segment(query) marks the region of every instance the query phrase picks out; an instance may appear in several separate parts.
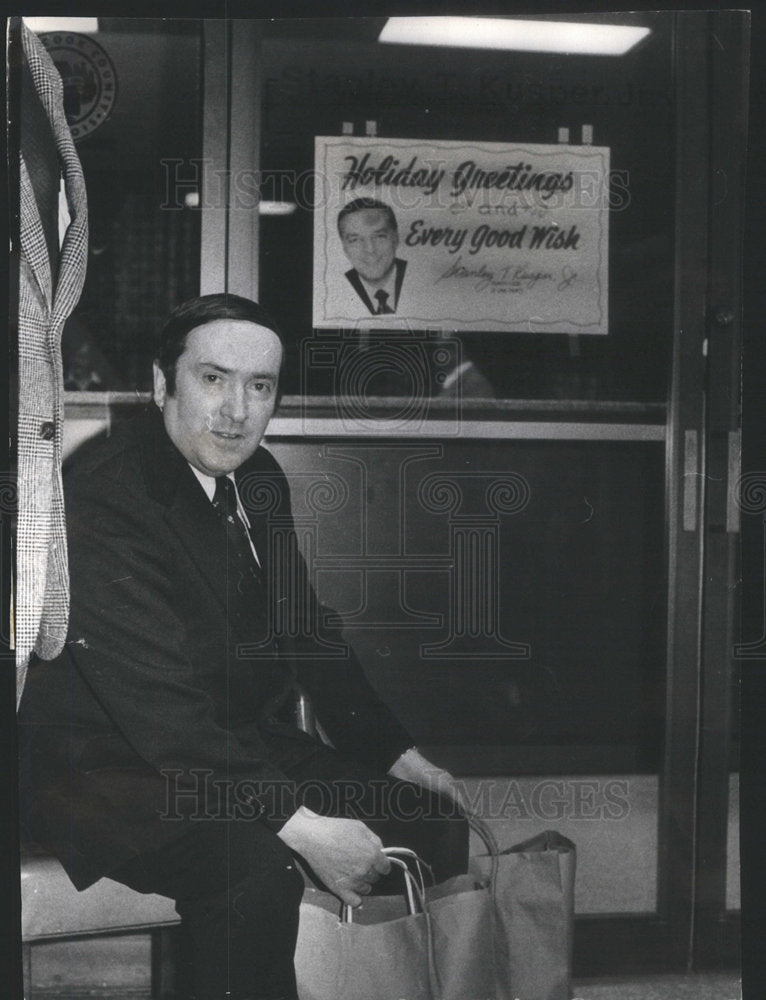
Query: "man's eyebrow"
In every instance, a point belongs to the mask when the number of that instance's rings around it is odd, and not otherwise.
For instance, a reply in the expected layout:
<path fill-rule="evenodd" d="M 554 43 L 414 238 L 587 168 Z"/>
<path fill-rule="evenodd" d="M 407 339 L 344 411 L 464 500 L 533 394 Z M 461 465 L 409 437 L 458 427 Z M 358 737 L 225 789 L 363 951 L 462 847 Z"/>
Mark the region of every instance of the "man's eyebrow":
<path fill-rule="evenodd" d="M 374 232 L 389 231 L 395 231 L 395 227 L 387 220 L 383 220 L 380 224 L 375 224 L 366 228 Z M 347 236 L 356 235 L 361 235 L 363 234 L 352 232 L 348 232 L 348 230 L 344 230 L 342 234 Z"/>
<path fill-rule="evenodd" d="M 223 374 L 232 374 L 234 370 L 210 361 L 201 360 L 196 363 L 196 368 L 207 368 Z M 272 371 L 268 372 L 252 372 L 247 374 L 251 378 L 255 378 L 272 379 L 277 377 L 277 373 Z"/>
<path fill-rule="evenodd" d="M 201 361 L 196 362 L 196 367 L 204 367 L 213 369 L 216 371 L 226 374 L 230 373 L 233 370 L 219 365 L 213 362 L 204 360 L 199 360 Z"/>

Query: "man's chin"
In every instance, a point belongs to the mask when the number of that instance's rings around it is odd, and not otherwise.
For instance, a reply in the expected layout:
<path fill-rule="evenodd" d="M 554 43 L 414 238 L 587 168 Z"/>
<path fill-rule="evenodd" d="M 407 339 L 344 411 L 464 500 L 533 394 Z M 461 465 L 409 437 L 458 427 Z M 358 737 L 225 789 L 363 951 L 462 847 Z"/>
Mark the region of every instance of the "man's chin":
<path fill-rule="evenodd" d="M 378 284 L 382 285 L 387 282 L 394 269 L 394 262 L 384 271 L 380 271 L 364 273 L 357 268 L 358 272 L 363 279 L 371 284 Z"/>
<path fill-rule="evenodd" d="M 250 458 L 257 448 L 257 443 L 240 438 L 236 439 L 228 439 L 222 438 L 216 440 L 214 448 L 202 457 L 206 468 L 202 470 L 208 475 L 215 476 L 228 475 Z"/>

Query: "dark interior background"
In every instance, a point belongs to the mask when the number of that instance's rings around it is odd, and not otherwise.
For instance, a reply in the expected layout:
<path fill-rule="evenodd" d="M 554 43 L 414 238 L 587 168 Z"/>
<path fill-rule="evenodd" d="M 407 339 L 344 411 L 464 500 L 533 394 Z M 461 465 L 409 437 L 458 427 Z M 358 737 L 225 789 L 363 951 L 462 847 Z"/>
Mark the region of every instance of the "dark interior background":
<path fill-rule="evenodd" d="M 428 449 L 428 444 L 350 441 L 328 445 L 295 441 L 270 445 L 291 479 L 295 517 L 311 524 L 311 550 L 320 598 L 342 615 L 347 636 L 379 690 L 423 746 L 433 747 L 438 762 L 464 772 L 512 774 L 656 771 L 664 714 L 666 582 L 663 566 L 663 449 L 658 443 L 572 442 L 450 442 Z M 445 566 L 429 566 L 429 557 L 454 557 L 452 535 L 480 528 L 489 550 L 476 573 L 497 597 L 496 635 L 509 642 L 529 645 L 529 655 L 517 658 L 484 633 L 448 644 L 451 591 L 461 580 Z M 511 474 L 528 500 L 511 513 L 494 513 L 485 493 L 489 484 Z M 432 510 L 421 498 L 431 476 L 448 482 L 463 498 L 454 510 Z M 309 497 L 322 484 L 333 493 L 338 478 L 345 484 L 346 500 L 336 510 L 317 512 Z M 430 614 L 442 620 L 424 624 L 418 616 Z M 364 572 L 348 562 L 364 556 Z M 394 558 L 385 568 L 380 557 Z M 443 652 L 424 649 L 442 644 Z"/>
<path fill-rule="evenodd" d="M 149 389 L 155 337 L 164 318 L 174 306 L 199 292 L 201 211 L 188 206 L 168 180 L 178 160 L 178 178 L 194 178 L 201 155 L 201 25 L 199 21 L 101 18 L 95 38 L 113 62 L 118 88 L 111 117 L 77 144 L 88 192 L 90 240 L 86 281 L 78 306 L 66 325 L 62 343 L 66 389 L 91 391 Z"/>

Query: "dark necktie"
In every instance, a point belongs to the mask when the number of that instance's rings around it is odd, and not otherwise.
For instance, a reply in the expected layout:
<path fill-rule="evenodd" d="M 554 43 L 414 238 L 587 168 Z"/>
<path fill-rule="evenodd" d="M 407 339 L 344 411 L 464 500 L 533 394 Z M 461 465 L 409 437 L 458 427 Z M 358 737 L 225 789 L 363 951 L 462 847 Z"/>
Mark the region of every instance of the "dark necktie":
<path fill-rule="evenodd" d="M 227 476 L 216 477 L 216 487 L 212 503 L 226 525 L 230 574 L 230 581 L 247 602 L 247 607 L 243 610 L 250 627 L 256 630 L 253 634 L 263 649 L 268 651 L 279 649 L 271 633 L 270 617 L 266 609 L 264 575 L 253 554 L 248 530 L 238 513 L 236 486 Z M 276 659 L 272 664 L 269 673 L 261 680 L 256 698 L 259 720 L 273 721 L 277 713 L 287 700 L 294 682 L 294 672 L 284 660 Z M 240 602 L 234 602 L 241 608 Z"/>
<path fill-rule="evenodd" d="M 235 484 L 226 475 L 215 478 L 216 485 L 212 504 L 226 524 L 229 558 L 242 574 L 250 577 L 260 586 L 263 582 L 261 570 L 254 556 L 248 530 L 238 513 L 237 497 Z"/>
<path fill-rule="evenodd" d="M 389 314 L 393 313 L 393 309 L 388 306 L 388 300 L 389 296 L 388 293 L 381 289 L 376 291 L 374 296 L 378 303 L 376 315 Z"/>

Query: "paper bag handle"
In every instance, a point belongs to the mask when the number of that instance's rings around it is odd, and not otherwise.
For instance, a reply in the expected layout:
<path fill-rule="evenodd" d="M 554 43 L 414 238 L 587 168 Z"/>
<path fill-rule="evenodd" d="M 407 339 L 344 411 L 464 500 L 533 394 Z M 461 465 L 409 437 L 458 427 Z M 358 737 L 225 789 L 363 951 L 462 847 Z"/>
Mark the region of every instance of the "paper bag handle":
<path fill-rule="evenodd" d="M 401 869 L 404 879 L 409 916 L 420 912 L 426 913 L 425 892 L 424 887 L 416 880 L 405 861 L 395 856 L 389 856 L 390 862 Z M 347 904 L 342 904 L 341 923 L 353 923 L 353 907 Z"/>
<path fill-rule="evenodd" d="M 430 878 L 430 884 L 435 886 L 435 879 L 432 868 L 414 851 L 408 848 L 402 847 L 384 847 L 381 852 L 390 858 L 399 857 L 414 862 L 416 869 L 422 893 L 425 895 L 425 889 L 424 870 L 427 871 Z"/>
<path fill-rule="evenodd" d="M 424 919 L 427 949 L 428 981 L 430 998 L 436 1000 L 442 993 L 436 960 L 432 923 L 425 896 L 425 889 L 422 872 L 424 866 L 434 879 L 430 867 L 412 850 L 405 848 L 383 848 L 383 852 L 389 857 L 390 862 L 401 869 L 404 877 L 407 896 L 409 915 L 416 915 L 419 907 Z M 342 907 L 341 923 L 353 923 L 353 908 L 345 903 Z M 418 880 L 412 873 L 406 861 L 395 855 L 400 854 L 417 862 Z"/>
<path fill-rule="evenodd" d="M 500 853 L 499 846 L 495 837 L 487 823 L 476 815 L 469 815 L 467 818 L 470 829 L 476 832 L 487 848 L 487 853 L 494 856 Z"/>
<path fill-rule="evenodd" d="M 499 862 L 500 848 L 494 835 L 486 822 L 474 815 L 469 815 L 467 818 L 469 826 L 480 838 L 483 842 L 491 859 L 490 875 L 489 882 L 491 895 L 494 901 L 496 893 L 497 877 Z"/>

